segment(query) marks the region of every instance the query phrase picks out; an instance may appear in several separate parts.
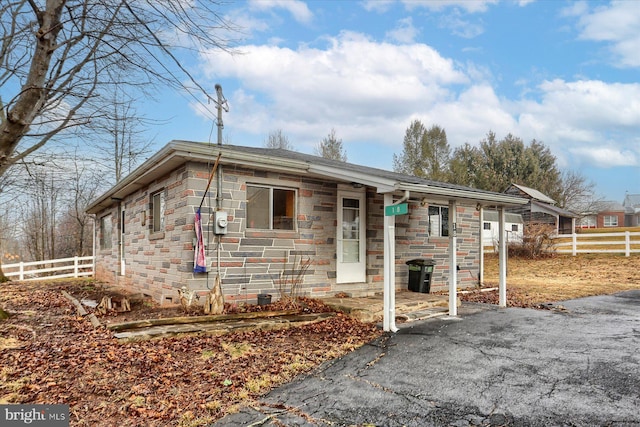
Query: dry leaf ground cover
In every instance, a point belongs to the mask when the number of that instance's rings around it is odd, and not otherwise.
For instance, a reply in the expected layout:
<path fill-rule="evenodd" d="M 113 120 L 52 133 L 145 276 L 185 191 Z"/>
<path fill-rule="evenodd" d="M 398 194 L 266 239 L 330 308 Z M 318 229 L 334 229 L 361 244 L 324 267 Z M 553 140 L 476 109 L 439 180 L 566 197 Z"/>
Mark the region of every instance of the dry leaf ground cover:
<path fill-rule="evenodd" d="M 101 297 L 89 282 L 68 281 L 45 283 L 8 283 L 0 286 L 0 305 L 12 314 L 10 318 L 0 322 L 0 403 L 41 403 L 70 405 L 71 426 L 204 426 L 250 402 L 254 398 L 327 360 L 341 356 L 380 335 L 375 325 L 364 324 L 342 315 L 317 323 L 286 330 L 245 332 L 221 336 L 190 336 L 120 344 L 106 329 L 94 329 L 87 319 L 78 316 L 73 306 L 61 293 L 65 290 L 79 299 L 86 296 Z M 146 316 L 157 317 L 176 314 L 159 309 L 148 302 L 132 304 L 132 311 L 125 316 L 129 320 Z M 306 304 L 316 310 L 323 310 L 322 305 Z"/>
<path fill-rule="evenodd" d="M 595 295 L 609 294 L 632 289 L 640 289 L 640 255 L 636 254 L 629 257 L 619 255 L 597 254 L 582 254 L 575 257 L 568 255 L 557 255 L 540 259 L 509 258 L 507 272 L 507 305 L 514 307 L 528 307 L 543 308 L 547 303 Z M 498 287 L 498 260 L 496 255 L 485 256 L 485 287 Z M 475 292 L 461 296 L 462 300 L 498 304 L 498 292 Z"/>
<path fill-rule="evenodd" d="M 285 330 L 244 332 L 220 336 L 190 336 L 129 343 L 119 343 L 107 329 L 94 329 L 87 319 L 78 316 L 73 306 L 61 293 L 65 290 L 79 299 L 90 298 L 99 301 L 105 291 L 87 281 L 0 284 L 0 306 L 11 312 L 11 317 L 0 322 L 0 403 L 57 403 L 71 406 L 71 426 L 205 426 L 244 405 L 250 405 L 254 398 L 327 360 L 340 356 L 379 336 L 381 332 L 373 325 L 361 323 L 345 316 L 338 316 L 313 324 Z M 509 259 L 508 302 L 509 306 L 538 307 L 552 301 L 640 288 L 640 256 L 581 255 L 577 257 L 561 256 L 536 260 Z M 101 323 L 185 314 L 179 309 L 162 309 L 145 300 L 133 301 L 131 313 L 101 317 Z M 486 262 L 486 286 L 497 286 L 497 257 L 488 256 Z M 476 292 L 462 296 L 464 300 L 497 303 L 497 292 Z M 308 300 L 305 310 L 322 311 L 327 309 L 320 303 Z"/>

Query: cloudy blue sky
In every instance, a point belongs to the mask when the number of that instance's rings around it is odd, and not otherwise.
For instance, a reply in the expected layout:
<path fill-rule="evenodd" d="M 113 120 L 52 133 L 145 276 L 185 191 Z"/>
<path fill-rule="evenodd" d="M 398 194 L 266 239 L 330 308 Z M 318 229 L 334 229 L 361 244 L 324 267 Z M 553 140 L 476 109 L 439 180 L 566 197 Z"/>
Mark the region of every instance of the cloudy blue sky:
<path fill-rule="evenodd" d="M 205 52 L 187 61 L 195 75 L 211 85 L 221 84 L 231 110 L 224 114 L 224 142 L 240 145 L 262 146 L 269 133 L 280 128 L 298 151 L 309 153 L 333 129 L 343 142 L 349 162 L 392 170 L 392 155 L 401 153 L 405 130 L 415 118 L 427 126 L 437 124 L 445 129 L 452 149 L 465 143 L 476 144 L 491 130 L 500 138 L 510 133 L 528 142 L 535 138 L 549 146 L 562 169 L 578 171 L 595 183 L 599 196 L 622 202 L 625 192 L 640 194 L 640 1 L 582 1 L 416 0 L 328 1 L 260 0 L 225 4 L 219 12 L 240 28 L 236 54 Z M 158 148 L 173 138 L 216 142 L 213 129 L 214 106 L 174 93 L 167 93 L 153 109 L 155 117 L 172 118 L 156 138 Z"/>

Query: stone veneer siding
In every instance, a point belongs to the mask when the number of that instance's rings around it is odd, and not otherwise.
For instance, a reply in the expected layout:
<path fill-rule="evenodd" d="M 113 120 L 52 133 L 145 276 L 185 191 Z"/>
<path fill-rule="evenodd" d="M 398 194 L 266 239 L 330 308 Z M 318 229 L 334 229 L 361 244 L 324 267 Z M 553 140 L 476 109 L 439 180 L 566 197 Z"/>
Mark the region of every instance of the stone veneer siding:
<path fill-rule="evenodd" d="M 398 290 L 408 290 L 408 272 L 407 261 L 420 258 L 433 259 L 436 263 L 431 280 L 431 291 L 445 290 L 448 286 L 449 237 L 428 237 L 428 206 L 421 207 L 418 203 L 409 203 L 409 214 L 396 216 L 395 229 L 396 243 L 395 252 L 396 276 L 395 285 Z M 458 221 L 457 239 L 458 273 L 458 287 L 469 287 L 478 284 L 479 271 L 480 229 L 479 220 L 480 216 L 474 205 L 458 203 L 457 209 Z M 383 251 L 384 235 L 383 221 L 384 217 L 383 195 L 370 191 L 367 197 L 368 203 L 367 258 L 368 281 L 379 283 L 379 289 L 382 290 L 383 282 L 384 255 Z M 441 203 L 432 203 L 431 205 L 448 206 Z"/>
<path fill-rule="evenodd" d="M 291 281 L 291 271 L 308 259 L 311 263 L 298 290 L 300 294 L 318 296 L 344 291 L 356 294 L 368 294 L 382 291 L 383 281 L 384 208 L 382 196 L 369 188 L 366 195 L 367 223 L 367 283 L 336 284 L 336 263 L 337 183 L 282 173 L 261 171 L 225 165 L 222 169 L 222 200 L 220 209 L 228 213 L 228 232 L 220 240 L 220 272 L 225 300 L 255 302 L 259 293 L 270 293 L 277 299 L 280 295 L 278 282 L 283 277 Z M 118 258 L 119 216 L 117 205 L 98 214 L 97 219 L 111 212 L 113 221 L 112 249 L 98 251 L 96 279 L 121 285 L 131 291 L 147 294 L 162 302 L 177 301 L 177 290 L 183 286 L 198 290 L 204 296 L 213 285 L 218 269 L 218 237 L 207 231 L 216 204 L 217 176 L 211 183 L 209 191 L 205 196 L 211 165 L 190 162 L 128 196 L 122 201 L 125 211 L 125 231 L 124 235 L 126 274 L 121 277 Z M 411 203 L 409 214 L 396 217 L 396 288 L 407 289 L 408 269 L 404 262 L 414 258 L 433 258 L 437 263 L 432 280 L 432 289 L 445 288 L 448 258 L 448 238 L 427 237 L 427 208 Z M 297 230 L 246 230 L 246 188 L 247 182 L 297 190 Z M 478 283 L 479 215 L 473 206 L 459 205 L 458 210 L 458 239 L 459 285 Z M 193 274 L 194 214 L 204 195 L 202 216 L 209 274 Z M 165 210 L 164 231 L 152 233 L 151 196 L 158 191 L 165 191 Z"/>

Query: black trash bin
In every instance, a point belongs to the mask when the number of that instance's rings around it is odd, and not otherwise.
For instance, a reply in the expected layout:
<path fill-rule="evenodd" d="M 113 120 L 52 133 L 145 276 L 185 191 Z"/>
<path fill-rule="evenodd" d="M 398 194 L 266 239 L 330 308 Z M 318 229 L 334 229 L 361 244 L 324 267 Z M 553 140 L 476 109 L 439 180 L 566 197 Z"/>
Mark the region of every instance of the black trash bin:
<path fill-rule="evenodd" d="M 406 262 L 409 268 L 408 290 L 416 292 L 425 293 L 430 293 L 431 278 L 435 264 L 435 261 L 431 259 L 414 259 Z"/>

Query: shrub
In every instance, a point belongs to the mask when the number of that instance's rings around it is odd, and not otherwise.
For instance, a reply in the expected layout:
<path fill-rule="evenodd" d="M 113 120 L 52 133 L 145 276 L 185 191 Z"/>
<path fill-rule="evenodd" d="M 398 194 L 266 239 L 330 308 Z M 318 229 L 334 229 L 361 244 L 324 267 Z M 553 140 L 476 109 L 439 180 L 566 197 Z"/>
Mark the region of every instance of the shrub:
<path fill-rule="evenodd" d="M 297 300 L 300 295 L 300 289 L 303 283 L 305 275 L 311 264 L 311 260 L 308 256 L 306 260 L 304 260 L 300 257 L 296 256 L 291 265 L 289 266 L 287 262 L 284 263 L 282 272 L 279 277 L 275 282 L 278 288 L 280 295 L 280 299 L 294 307 L 298 307 L 298 302 Z"/>
<path fill-rule="evenodd" d="M 555 243 L 552 237 L 555 232 L 554 226 L 549 224 L 530 223 L 525 225 L 523 238 L 522 242 L 514 242 L 509 244 L 508 250 L 509 256 L 533 259 L 552 256 L 555 252 Z"/>

